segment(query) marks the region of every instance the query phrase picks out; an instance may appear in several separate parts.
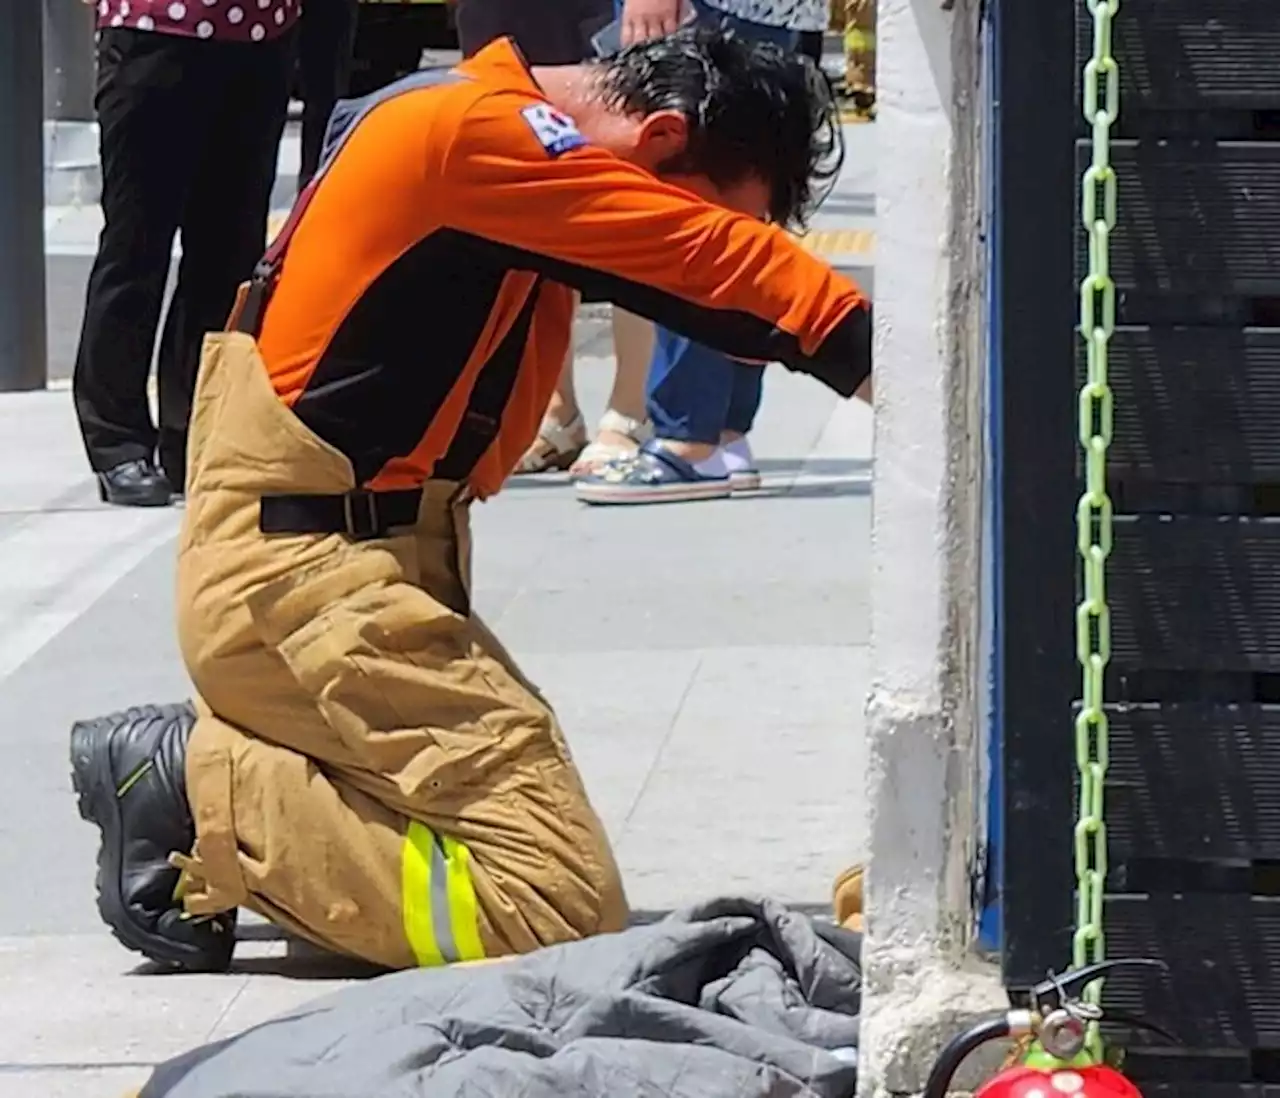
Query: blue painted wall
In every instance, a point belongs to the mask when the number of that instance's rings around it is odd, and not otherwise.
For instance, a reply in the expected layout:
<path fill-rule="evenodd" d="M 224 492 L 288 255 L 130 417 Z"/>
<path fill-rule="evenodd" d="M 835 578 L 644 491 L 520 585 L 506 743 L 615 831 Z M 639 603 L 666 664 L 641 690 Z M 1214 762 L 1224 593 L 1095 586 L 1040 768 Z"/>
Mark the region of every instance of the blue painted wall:
<path fill-rule="evenodd" d="M 998 952 L 1002 941 L 1001 917 L 1003 812 L 1002 763 L 1002 687 L 999 648 L 1003 614 L 998 563 L 1001 540 L 1001 485 L 1000 324 L 1001 289 L 996 259 L 1000 228 L 1000 194 L 998 174 L 1000 139 L 1000 77 L 996 45 L 998 32 L 1000 0 L 985 3 L 982 37 L 983 61 L 984 170 L 986 181 L 982 222 L 985 232 L 986 278 L 986 368 L 984 391 L 984 454 L 982 646 L 986 674 L 985 723 L 987 738 L 988 793 L 986 808 L 986 850 L 983 901 L 978 930 L 981 947 Z"/>

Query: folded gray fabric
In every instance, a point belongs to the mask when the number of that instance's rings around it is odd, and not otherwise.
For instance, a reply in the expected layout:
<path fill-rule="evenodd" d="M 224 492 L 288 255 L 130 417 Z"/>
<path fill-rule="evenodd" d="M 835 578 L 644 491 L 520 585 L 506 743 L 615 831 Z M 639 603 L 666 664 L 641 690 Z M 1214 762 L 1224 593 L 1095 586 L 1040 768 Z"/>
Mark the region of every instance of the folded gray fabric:
<path fill-rule="evenodd" d="M 858 936 L 814 921 L 775 902 L 726 898 L 679 912 L 655 924 L 548 949 L 501 964 L 401 972 L 352 986 L 226 1041 L 198 1049 L 159 1067 L 139 1098 L 641 1098 L 849 1098 L 855 1091 L 860 981 Z"/>

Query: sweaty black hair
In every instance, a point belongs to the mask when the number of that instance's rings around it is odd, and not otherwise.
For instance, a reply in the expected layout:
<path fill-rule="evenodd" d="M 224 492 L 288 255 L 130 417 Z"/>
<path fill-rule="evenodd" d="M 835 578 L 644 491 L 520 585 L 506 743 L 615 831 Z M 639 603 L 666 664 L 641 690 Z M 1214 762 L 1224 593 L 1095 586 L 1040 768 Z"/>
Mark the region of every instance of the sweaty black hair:
<path fill-rule="evenodd" d="M 728 28 L 685 27 L 670 36 L 630 46 L 598 62 L 605 101 L 629 114 L 647 115 L 660 110 L 678 109 L 689 123 L 688 145 L 681 156 L 659 167 L 664 172 L 707 175 L 717 186 L 728 187 L 754 176 L 771 186 L 770 220 L 785 227 L 802 228 L 835 184 L 845 151 L 833 90 L 825 74 L 807 58 L 769 43 L 749 41 Z"/>

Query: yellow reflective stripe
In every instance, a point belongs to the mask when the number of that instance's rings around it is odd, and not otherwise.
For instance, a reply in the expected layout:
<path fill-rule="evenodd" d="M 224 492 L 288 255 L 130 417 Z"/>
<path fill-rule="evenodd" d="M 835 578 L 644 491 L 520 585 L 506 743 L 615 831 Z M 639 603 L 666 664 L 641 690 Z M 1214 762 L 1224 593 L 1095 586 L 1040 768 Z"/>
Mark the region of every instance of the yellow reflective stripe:
<path fill-rule="evenodd" d="M 442 965 L 444 960 L 436 941 L 431 901 L 431 862 L 435 848 L 434 836 L 430 829 L 413 820 L 407 829 L 402 860 L 402 900 L 404 931 L 419 966 L 425 967 Z"/>
<path fill-rule="evenodd" d="M 402 902 L 405 933 L 419 965 L 424 967 L 485 958 L 479 935 L 477 903 L 470 871 L 470 854 L 465 845 L 453 839 L 436 837 L 429 827 L 413 820 L 406 831 L 402 871 Z"/>
<path fill-rule="evenodd" d="M 448 866 L 448 902 L 455 943 L 461 960 L 468 961 L 483 959 L 485 955 L 479 932 L 478 908 L 470 868 L 470 854 L 466 845 L 445 837 L 443 844 Z"/>

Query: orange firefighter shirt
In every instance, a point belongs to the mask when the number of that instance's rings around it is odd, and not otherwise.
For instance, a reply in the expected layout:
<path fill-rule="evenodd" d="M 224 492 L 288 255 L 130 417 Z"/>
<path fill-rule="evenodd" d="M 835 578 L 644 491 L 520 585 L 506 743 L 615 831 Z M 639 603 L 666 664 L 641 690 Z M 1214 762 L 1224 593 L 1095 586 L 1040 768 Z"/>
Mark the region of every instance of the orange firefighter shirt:
<path fill-rule="evenodd" d="M 447 73 L 425 74 L 353 105 L 354 120 L 326 160 L 312 193 L 295 209 L 257 337 L 275 390 L 310 429 L 350 458 L 359 484 L 377 490 L 413 487 L 430 477 L 468 481 L 478 497 L 496 492 L 535 437 L 570 345 L 574 289 L 621 306 L 734 356 L 783 364 L 814 375 L 848 396 L 870 373 L 870 308 L 855 286 L 803 250 L 784 232 L 700 200 L 585 142 L 571 121 L 548 104 L 515 47 L 504 39 Z"/>

